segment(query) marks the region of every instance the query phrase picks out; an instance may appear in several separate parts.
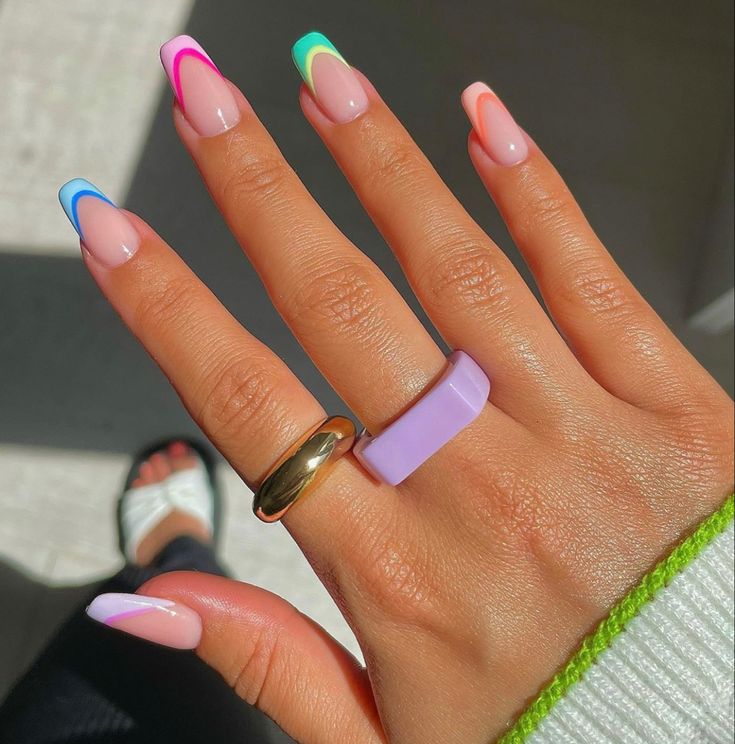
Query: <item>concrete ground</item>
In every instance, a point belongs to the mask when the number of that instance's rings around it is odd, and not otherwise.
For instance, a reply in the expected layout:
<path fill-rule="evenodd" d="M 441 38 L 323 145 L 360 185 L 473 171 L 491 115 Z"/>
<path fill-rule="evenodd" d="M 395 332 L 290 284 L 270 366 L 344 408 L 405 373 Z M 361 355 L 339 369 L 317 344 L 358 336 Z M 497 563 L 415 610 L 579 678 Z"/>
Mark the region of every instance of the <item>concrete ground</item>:
<path fill-rule="evenodd" d="M 345 410 L 275 314 L 258 281 L 216 213 L 169 120 L 170 97 L 156 58 L 159 43 L 184 30 L 199 38 L 223 71 L 241 86 L 301 176 L 339 226 L 378 263 L 417 308 L 393 258 L 299 110 L 289 45 L 305 31 L 318 27 L 373 81 L 468 209 L 521 267 L 521 262 L 465 155 L 467 124 L 457 98 L 463 86 L 479 77 L 487 80 L 562 171 L 611 252 L 677 334 L 732 394 L 733 334 L 729 321 L 713 336 L 690 323 L 704 253 L 717 265 L 732 266 L 732 243 L 711 227 L 716 217 L 732 224 L 731 164 L 732 6 L 727 1 L 607 4 L 532 0 L 487 2 L 262 2 L 167 0 L 32 0 L 0 0 L 0 87 L 5 93 L 0 115 L 0 599 L 0 698 L 62 618 L 95 582 L 119 568 L 111 514 L 130 453 L 160 436 L 198 433 L 165 380 L 102 299 L 78 259 L 78 244 L 56 201 L 56 188 L 71 176 L 86 176 L 119 202 L 143 215 L 181 254 L 241 321 L 282 355 L 331 412 Z M 235 576 L 281 593 L 358 653 L 357 643 L 331 601 L 281 526 L 262 527 L 250 513 L 248 490 L 223 463 L 228 513 L 222 557 Z"/>

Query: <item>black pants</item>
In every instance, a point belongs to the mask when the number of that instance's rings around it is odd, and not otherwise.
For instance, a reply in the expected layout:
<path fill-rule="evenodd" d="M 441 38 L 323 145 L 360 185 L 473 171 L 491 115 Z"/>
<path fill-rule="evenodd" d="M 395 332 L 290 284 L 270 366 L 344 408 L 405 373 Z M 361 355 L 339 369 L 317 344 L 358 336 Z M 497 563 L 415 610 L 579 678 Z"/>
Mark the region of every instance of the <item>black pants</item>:
<path fill-rule="evenodd" d="M 90 620 L 81 606 L 64 624 L 29 671 L 16 685 L 0 710 L 0 744 L 175 744 L 179 742 L 280 744 L 289 741 L 271 721 L 239 699 L 219 676 L 190 652 L 175 651 L 133 638 Z M 143 568 L 129 565 L 99 588 L 98 592 L 131 592 L 153 576 L 173 570 L 193 570 L 220 575 L 225 575 L 211 548 L 190 537 L 180 537 L 171 542 L 157 557 L 153 565 Z"/>

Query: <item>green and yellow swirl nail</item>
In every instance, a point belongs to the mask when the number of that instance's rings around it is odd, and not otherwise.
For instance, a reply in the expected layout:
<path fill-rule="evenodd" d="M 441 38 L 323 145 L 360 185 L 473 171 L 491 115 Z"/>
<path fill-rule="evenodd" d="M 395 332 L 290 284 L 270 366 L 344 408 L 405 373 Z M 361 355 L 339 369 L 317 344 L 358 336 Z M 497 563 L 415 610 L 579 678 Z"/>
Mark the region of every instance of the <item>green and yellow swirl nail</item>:
<path fill-rule="evenodd" d="M 368 106 L 368 98 L 360 81 L 350 66 L 334 45 L 320 32 L 310 32 L 299 39 L 292 48 L 292 58 L 304 81 L 322 110 L 334 123 L 341 124 L 348 123 L 364 113 Z"/>

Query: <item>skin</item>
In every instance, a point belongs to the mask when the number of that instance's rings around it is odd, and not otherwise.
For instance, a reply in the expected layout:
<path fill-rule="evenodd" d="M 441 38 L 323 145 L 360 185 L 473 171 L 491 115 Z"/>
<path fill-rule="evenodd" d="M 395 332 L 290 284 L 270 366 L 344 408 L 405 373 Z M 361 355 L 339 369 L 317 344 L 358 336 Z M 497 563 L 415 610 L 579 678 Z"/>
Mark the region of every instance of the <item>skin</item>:
<path fill-rule="evenodd" d="M 303 87 L 300 105 L 396 255 L 429 316 L 449 345 L 471 354 L 494 381 L 489 402 L 481 416 L 396 489 L 375 483 L 349 454 L 339 461 L 321 488 L 288 512 L 285 524 L 345 614 L 364 651 L 366 670 L 321 630 L 284 601 L 258 588 L 217 577 L 186 573 L 159 576 L 139 592 L 184 603 L 203 616 L 204 632 L 197 654 L 221 673 L 243 699 L 261 708 L 301 743 L 398 741 L 402 744 L 485 743 L 501 735 L 618 599 L 727 497 L 733 482 L 733 403 L 676 339 L 625 277 L 597 238 L 558 174 L 531 140 L 528 160 L 511 168 L 495 165 L 472 134 L 468 153 L 542 290 L 553 323 L 503 253 L 466 213 L 366 79 L 368 112 L 348 124 L 332 124 Z M 221 212 L 264 282 L 276 307 L 330 383 L 373 434 L 408 407 L 441 374 L 446 358 L 383 274 L 338 231 L 298 180 L 241 94 L 235 89 L 241 112 L 241 123 L 221 135 L 202 139 L 175 106 L 174 124 Z M 241 327 L 171 249 L 140 218 L 130 215 L 143 241 L 133 259 L 110 272 L 85 255 L 87 266 L 111 303 L 167 375 L 196 421 L 249 485 L 256 485 L 289 444 L 326 415 L 319 404 L 271 351 Z"/>

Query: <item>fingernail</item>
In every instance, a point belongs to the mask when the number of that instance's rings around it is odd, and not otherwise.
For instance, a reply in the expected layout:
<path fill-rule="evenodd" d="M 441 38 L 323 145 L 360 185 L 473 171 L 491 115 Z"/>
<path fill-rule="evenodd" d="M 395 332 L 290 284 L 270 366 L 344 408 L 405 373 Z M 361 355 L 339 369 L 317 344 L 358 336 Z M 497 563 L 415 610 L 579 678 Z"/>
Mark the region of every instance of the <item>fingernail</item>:
<path fill-rule="evenodd" d="M 292 48 L 292 57 L 299 72 L 325 114 L 335 123 L 347 123 L 361 115 L 368 107 L 367 95 L 354 72 L 336 48 L 322 33 L 310 32 L 299 39 Z"/>
<path fill-rule="evenodd" d="M 465 89 L 461 97 L 462 104 L 467 115 L 485 150 L 496 163 L 505 166 L 517 165 L 528 157 L 528 145 L 520 129 L 509 112 L 493 91 L 485 83 L 475 82 Z"/>
<path fill-rule="evenodd" d="M 169 600 L 133 594 L 115 593 L 108 593 L 97 596 L 87 608 L 86 612 L 91 618 L 108 626 L 140 638 L 162 645 L 178 649 L 192 649 L 197 647 L 201 638 L 202 626 L 200 616 L 189 608 Z"/>
<path fill-rule="evenodd" d="M 211 59 L 200 45 L 190 36 L 182 35 L 174 38 L 164 44 L 160 50 L 161 61 L 182 111 L 193 128 L 203 137 L 216 136 L 236 125 L 240 119 L 240 113 L 235 99 L 227 83 Z"/>
<path fill-rule="evenodd" d="M 68 218 L 79 235 L 87 251 L 100 263 L 108 269 L 116 268 L 130 259 L 136 252 L 140 244 L 140 236 L 130 220 L 95 186 L 85 179 L 75 178 L 63 185 L 59 191 L 59 200 Z"/>

